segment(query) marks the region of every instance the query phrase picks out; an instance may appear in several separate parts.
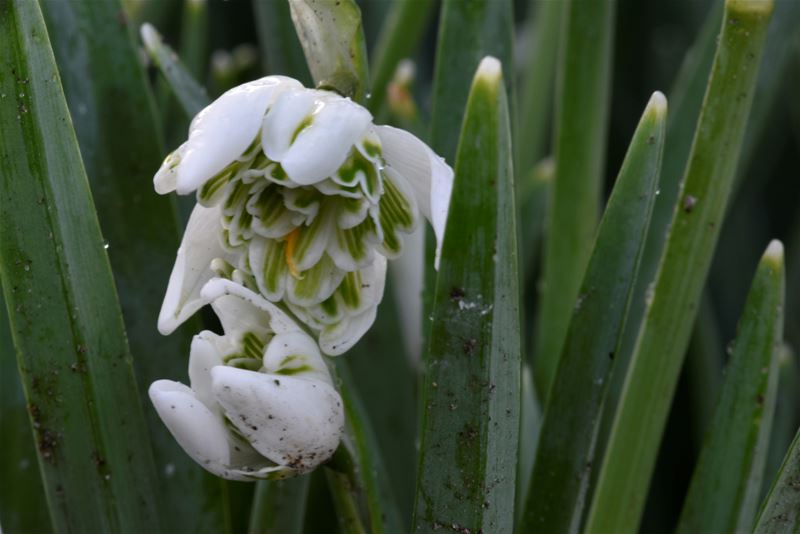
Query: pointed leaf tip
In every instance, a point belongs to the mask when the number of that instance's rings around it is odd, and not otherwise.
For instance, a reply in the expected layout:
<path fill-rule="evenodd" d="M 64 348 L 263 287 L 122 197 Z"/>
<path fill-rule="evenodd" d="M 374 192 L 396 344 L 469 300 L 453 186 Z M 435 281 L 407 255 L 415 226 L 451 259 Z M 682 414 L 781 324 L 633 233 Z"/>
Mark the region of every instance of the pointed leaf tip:
<path fill-rule="evenodd" d="M 781 241 L 774 238 L 769 244 L 764 254 L 763 260 L 770 260 L 779 264 L 783 262 L 784 256 L 784 247 Z"/>
<path fill-rule="evenodd" d="M 659 91 L 655 91 L 652 95 L 647 106 L 647 112 L 654 114 L 656 119 L 662 120 L 666 117 L 668 106 L 667 100 L 664 94 Z"/>
<path fill-rule="evenodd" d="M 161 36 L 151 23 L 143 23 L 140 28 L 140 32 L 141 38 L 145 46 L 148 50 L 152 50 L 157 47 L 161 40 Z"/>
<path fill-rule="evenodd" d="M 477 76 L 489 79 L 496 79 L 502 77 L 502 64 L 498 59 L 492 56 L 487 56 L 482 59 L 477 71 Z"/>

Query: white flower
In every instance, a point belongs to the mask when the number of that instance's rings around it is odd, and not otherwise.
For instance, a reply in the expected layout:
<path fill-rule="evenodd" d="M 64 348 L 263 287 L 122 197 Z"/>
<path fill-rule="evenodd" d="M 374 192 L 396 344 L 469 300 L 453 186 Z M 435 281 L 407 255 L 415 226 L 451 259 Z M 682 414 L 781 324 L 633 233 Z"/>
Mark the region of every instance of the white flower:
<path fill-rule="evenodd" d="M 439 244 L 443 236 L 453 179 L 452 169 L 415 136 L 390 126 L 374 126 L 368 110 L 329 91 L 307 89 L 291 78 L 271 76 L 231 89 L 192 120 L 188 141 L 167 157 L 154 179 L 157 192 L 197 193 L 198 203 L 186 230 L 159 319 L 161 333 L 169 333 L 204 303 L 199 292 L 205 281 L 214 276 L 233 278 L 273 302 L 283 301 L 298 318 L 319 332 L 321 349 L 328 354 L 340 354 L 350 348 L 371 325 L 384 288 L 385 257 L 394 258 L 401 253 L 404 236 L 414 230 L 420 213 L 431 221 Z"/>
<path fill-rule="evenodd" d="M 160 417 L 183 449 L 198 463 L 213 474 L 232 480 L 251 480 L 257 478 L 284 478 L 310 471 L 330 457 L 338 446 L 344 425 L 342 399 L 333 387 L 331 377 L 314 340 L 299 329 L 293 321 L 265 299 L 233 282 L 216 278 L 206 286 L 212 306 L 219 317 L 225 333 L 220 336 L 206 330 L 193 338 L 189 367 L 191 387 L 168 380 L 154 381 L 149 390 L 150 397 Z"/>

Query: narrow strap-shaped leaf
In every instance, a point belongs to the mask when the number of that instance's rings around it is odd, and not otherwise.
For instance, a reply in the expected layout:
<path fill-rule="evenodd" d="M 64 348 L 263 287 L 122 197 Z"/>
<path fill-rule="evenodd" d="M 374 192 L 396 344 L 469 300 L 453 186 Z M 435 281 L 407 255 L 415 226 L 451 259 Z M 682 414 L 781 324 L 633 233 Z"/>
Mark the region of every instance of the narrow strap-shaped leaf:
<path fill-rule="evenodd" d="M 515 140 L 516 164 L 518 175 L 522 176 L 544 157 L 549 135 L 548 127 L 551 122 L 555 67 L 557 62 L 562 13 L 565 2 L 532 0 L 529 5 L 534 17 L 526 49 L 519 52 L 520 56 L 527 58 L 523 75 L 519 97 L 520 118 Z"/>
<path fill-rule="evenodd" d="M 184 64 L 193 77 L 204 80 L 208 62 L 208 49 L 209 25 L 208 0 L 184 0 L 181 27 L 180 53 Z"/>
<path fill-rule="evenodd" d="M 357 481 L 353 486 L 365 501 L 368 523 L 373 534 L 400 532 L 404 531 L 394 500 L 384 464 L 380 454 L 380 449 L 369 420 L 366 409 L 357 392 L 356 385 L 345 359 L 340 357 L 336 360 L 337 374 L 340 380 L 340 391 L 344 402 L 348 433 L 354 448 L 355 473 Z"/>
<path fill-rule="evenodd" d="M 443 527 L 458 531 L 505 533 L 513 530 L 520 395 L 520 341 L 514 192 L 508 112 L 500 62 L 493 58 L 484 58 L 477 71 L 468 100 L 455 168 L 455 179 L 434 299 L 433 318 L 423 398 L 422 432 L 413 530 L 425 532 Z"/>
<path fill-rule="evenodd" d="M 547 403 L 521 531 L 578 532 L 583 514 L 594 455 L 595 441 L 602 405 L 619 340 L 657 188 L 665 135 L 667 104 L 662 93 L 655 93 L 651 98 L 635 132 L 599 228 L 595 244 L 574 310 L 550 396 Z"/>
<path fill-rule="evenodd" d="M 538 258 L 540 257 L 545 230 L 545 222 L 549 199 L 552 197 L 552 190 L 555 173 L 554 162 L 550 157 L 538 163 L 528 173 L 522 172 L 516 173 L 522 177 L 518 185 L 518 195 L 520 234 L 519 252 L 521 257 L 521 267 L 520 276 L 525 285 L 525 294 L 534 296 L 536 283 L 535 275 L 538 275 Z"/>
<path fill-rule="evenodd" d="M 306 86 L 311 85 L 311 78 L 304 58 L 303 51 L 292 23 L 289 7 L 289 3 L 285 0 L 252 0 L 255 17 L 255 23 L 261 55 L 263 69 L 266 74 L 276 74 L 289 76 L 302 82 Z"/>
<path fill-rule="evenodd" d="M 375 114 L 382 108 L 386 94 L 386 90 L 398 64 L 402 59 L 412 54 L 419 41 L 432 13 L 435 4 L 434 0 L 397 0 L 391 4 L 390 10 L 380 31 L 378 41 L 375 46 L 371 70 L 372 74 L 371 95 L 367 102 L 369 109 Z"/>
<path fill-rule="evenodd" d="M 557 70 L 557 95 L 555 125 L 555 176 L 544 262 L 543 289 L 537 323 L 534 376 L 540 401 L 546 399 L 555 374 L 573 308 L 595 236 L 601 197 L 609 106 L 615 2 L 566 0 L 563 7 L 563 24 L 559 66 Z"/>
<path fill-rule="evenodd" d="M 355 0 L 289 0 L 291 16 L 311 74 L 318 87 L 335 91 L 362 103 L 368 91 L 368 68 L 365 39 L 363 30 L 360 10 Z"/>
<path fill-rule="evenodd" d="M 512 42 L 513 28 L 512 6 L 510 0 L 442 0 L 434 76 L 432 103 L 431 145 L 438 154 L 451 163 L 455 155 L 472 77 L 481 60 L 487 55 L 497 57 L 506 68 L 513 64 Z M 513 103 L 513 77 L 509 76 L 505 82 L 509 102 Z"/>
<path fill-rule="evenodd" d="M 764 477 L 767 483 L 762 486 L 762 497 L 766 497 L 770 488 L 770 484 L 778 473 L 785 455 L 793 439 L 800 413 L 800 374 L 797 363 L 797 356 L 788 344 L 784 343 L 779 350 L 778 361 L 778 389 L 775 412 L 767 456 Z M 784 319 L 784 332 L 788 331 L 787 325 L 788 309 Z M 787 294 L 791 295 L 787 278 Z"/>
<path fill-rule="evenodd" d="M 115 23 L 121 6 L 118 0 L 94 0 L 90 2 L 43 2 L 42 7 L 53 43 L 62 81 L 92 190 L 117 287 L 158 468 L 160 498 L 166 527 L 170 530 L 221 530 L 224 516 L 220 480 L 208 474 L 181 449 L 151 406 L 146 391 L 152 382 L 162 378 L 185 380 L 191 334 L 200 330 L 199 320 L 192 320 L 190 326 L 168 337 L 161 336 L 155 328 L 164 293 L 180 242 L 173 198 L 157 195 L 152 187 L 152 177 L 164 156 L 152 99 L 137 52 L 132 28 L 121 28 Z"/>
<path fill-rule="evenodd" d="M 682 193 L 678 202 L 647 312 L 626 377 L 596 488 L 586 529 L 588 533 L 634 532 L 639 523 L 656 457 L 704 283 L 710 264 L 735 172 L 737 156 L 743 137 L 767 26 L 773 8 L 770 0 L 728 0 L 719 45 L 687 167 Z"/>
<path fill-rule="evenodd" d="M 777 358 L 783 334 L 784 270 L 783 245 L 774 240 L 767 249 L 758 267 L 741 316 L 733 353 L 727 367 L 725 379 L 711 425 L 691 481 L 677 530 L 681 534 L 700 532 L 744 532 L 752 527 L 760 497 L 761 484 L 775 406 L 777 387 Z"/>
<path fill-rule="evenodd" d="M 0 4 L 0 91 L 13 105 L 0 105 L 0 124 L 4 125 L 0 143 L 0 273 L 44 481 L 48 507 L 56 532 L 160 532 L 155 471 L 111 272 L 44 21 L 37 2 L 18 0 Z"/>
<path fill-rule="evenodd" d="M 798 431 L 787 453 L 780 470 L 772 485 L 769 493 L 760 510 L 754 530 L 755 534 L 775 534 L 796 533 L 800 532 L 800 492 L 797 488 L 800 484 L 800 431 Z"/>
<path fill-rule="evenodd" d="M 303 476 L 297 478 L 278 481 L 261 481 L 257 482 L 248 530 L 248 534 L 301 534 L 303 530 L 310 476 Z"/>
<path fill-rule="evenodd" d="M 193 117 L 207 105 L 209 100 L 205 89 L 195 80 L 170 47 L 164 43 L 161 36 L 152 25 L 145 23 L 141 29 L 141 36 L 148 54 L 168 83 L 188 117 Z"/>
<path fill-rule="evenodd" d="M 41 504 L 46 501 L 36 455 L 36 449 L 28 420 L 28 414 L 26 402 L 20 381 L 5 304 L 0 294 L 0 452 L 0 524 L 7 534 L 34 532 L 44 534 L 53 531 L 48 514 L 42 513 Z"/>

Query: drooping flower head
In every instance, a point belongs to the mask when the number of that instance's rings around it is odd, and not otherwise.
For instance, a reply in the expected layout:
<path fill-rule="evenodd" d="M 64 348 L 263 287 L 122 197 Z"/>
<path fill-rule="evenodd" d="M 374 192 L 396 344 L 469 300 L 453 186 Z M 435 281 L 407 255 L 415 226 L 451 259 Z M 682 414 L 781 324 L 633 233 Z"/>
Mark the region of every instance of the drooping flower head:
<path fill-rule="evenodd" d="M 452 185 L 452 170 L 423 143 L 407 132 L 386 126 L 374 126 L 368 110 L 332 92 L 302 88 L 301 83 L 287 77 L 271 76 L 232 89 L 202 111 L 191 123 L 188 141 L 167 157 L 154 179 L 157 192 L 197 193 L 198 204 L 192 215 L 175 265 L 159 320 L 159 329 L 167 334 L 206 302 L 199 293 L 204 283 L 214 276 L 232 279 L 274 302 L 282 302 L 297 318 L 317 332 L 322 351 L 333 356 L 349 349 L 371 325 L 383 293 L 387 258 L 397 257 L 402 251 L 404 235 L 413 231 L 421 214 L 430 220 L 441 243 Z"/>
<path fill-rule="evenodd" d="M 223 325 L 223 336 L 205 330 L 193 338 L 189 365 L 190 387 L 168 380 L 155 381 L 148 391 L 160 417 L 183 449 L 198 463 L 213 474 L 232 480 L 251 480 L 261 478 L 284 478 L 310 471 L 330 457 L 338 446 L 344 426 L 342 399 L 333 387 L 331 377 L 315 342 L 274 305 L 241 285 L 225 279 L 214 279 L 206 285 L 204 292 Z"/>

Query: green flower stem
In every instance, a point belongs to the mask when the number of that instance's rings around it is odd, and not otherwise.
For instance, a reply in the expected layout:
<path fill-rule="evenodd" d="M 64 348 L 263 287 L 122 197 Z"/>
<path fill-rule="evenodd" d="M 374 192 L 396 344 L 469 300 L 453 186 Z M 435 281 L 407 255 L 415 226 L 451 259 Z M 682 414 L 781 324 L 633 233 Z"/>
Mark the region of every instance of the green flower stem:
<path fill-rule="evenodd" d="M 634 532 L 639 523 L 662 434 L 706 278 L 735 173 L 737 156 L 743 137 L 767 26 L 772 9 L 771 1 L 728 0 L 718 49 L 685 176 L 683 190 L 678 203 L 645 319 L 640 331 L 612 427 L 586 528 L 587 533 Z"/>
<path fill-rule="evenodd" d="M 132 368 L 132 362 L 109 263 L 42 14 L 38 2 L 15 0 L 0 4 L 0 62 L 5 68 L 0 80 L 0 92 L 8 101 L 0 107 L 0 184 L 0 273 L 29 414 L 35 437 L 47 502 L 54 528 L 58 532 L 161 532 L 155 468 Z"/>
<path fill-rule="evenodd" d="M 724 384 L 686 498 L 677 530 L 679 534 L 702 532 L 743 532 L 751 528 L 757 509 L 776 400 L 778 376 L 778 355 L 783 334 L 784 282 L 783 246 L 773 240 L 758 267 L 740 321 L 734 350 L 726 371 Z"/>
<path fill-rule="evenodd" d="M 309 486 L 310 474 L 296 478 L 278 481 L 269 481 L 265 480 L 257 482 L 251 512 L 248 534 L 302 534 L 306 510 L 306 500 Z"/>
<path fill-rule="evenodd" d="M 555 176 L 544 262 L 544 287 L 537 323 L 534 377 L 540 401 L 546 399 L 555 375 L 571 315 L 596 232 L 602 187 L 611 76 L 612 41 L 616 2 L 567 0 L 563 7 L 563 29 L 557 78 L 555 130 Z"/>
<path fill-rule="evenodd" d="M 423 399 L 421 446 L 413 531 L 427 531 L 445 527 L 460 531 L 504 533 L 513 531 L 520 400 L 520 342 L 514 190 L 511 160 L 512 152 L 506 95 L 499 61 L 487 57 L 477 71 L 468 100 L 455 168 L 455 178 L 435 295 Z"/>
<path fill-rule="evenodd" d="M 657 189 L 665 136 L 667 104 L 663 95 L 657 92 L 651 99 L 634 134 L 604 215 L 568 330 L 553 387 L 553 393 L 546 406 L 534 468 L 521 527 L 521 531 L 566 532 L 575 530 L 582 519 L 591 472 L 598 425 L 604 398 L 626 312 Z"/>

